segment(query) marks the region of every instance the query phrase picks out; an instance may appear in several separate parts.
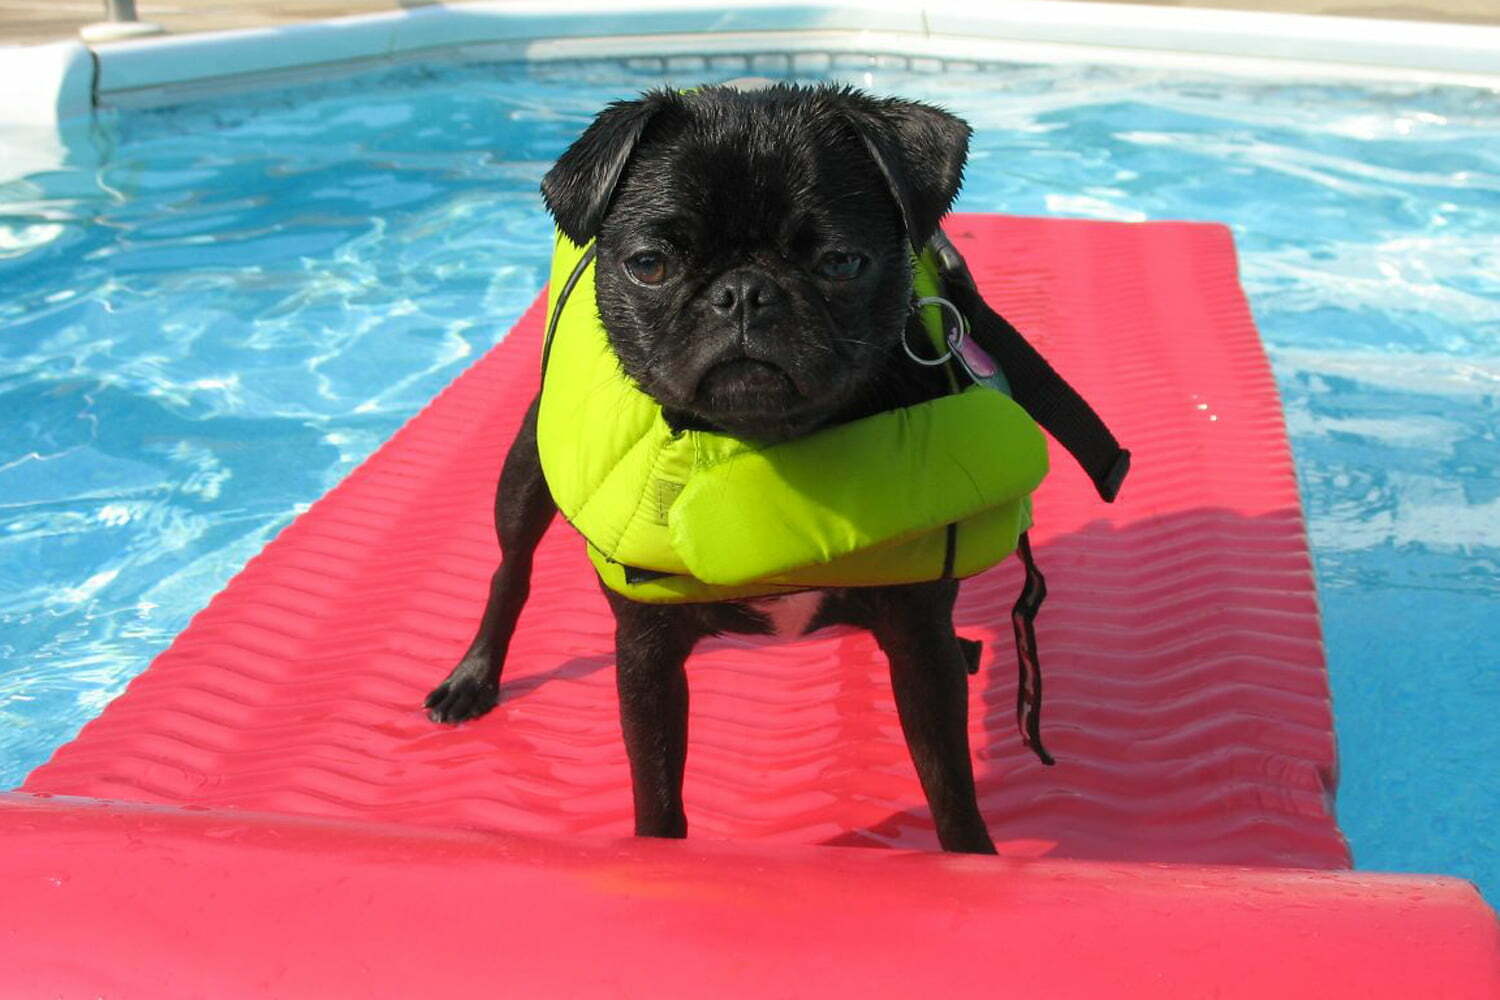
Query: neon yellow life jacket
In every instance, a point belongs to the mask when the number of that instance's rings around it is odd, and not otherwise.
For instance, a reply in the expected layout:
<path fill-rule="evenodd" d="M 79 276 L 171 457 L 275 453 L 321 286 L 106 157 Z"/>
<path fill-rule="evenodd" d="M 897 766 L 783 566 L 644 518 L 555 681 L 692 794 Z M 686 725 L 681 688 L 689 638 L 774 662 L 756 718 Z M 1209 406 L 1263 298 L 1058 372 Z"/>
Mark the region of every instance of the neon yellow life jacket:
<path fill-rule="evenodd" d="M 545 479 L 562 515 L 585 537 L 592 562 L 608 586 L 631 599 L 654 603 L 698 602 L 763 596 L 813 588 L 900 584 L 977 574 L 1007 557 L 1031 522 L 1030 496 L 1047 472 L 1047 450 L 1039 425 L 1010 397 L 986 385 L 972 384 L 936 399 L 827 428 L 768 446 L 709 431 L 672 430 L 658 405 L 622 372 L 596 310 L 593 261 L 574 274 L 587 251 L 558 234 L 553 255 L 537 439 Z M 937 265 L 929 250 L 917 260 L 913 282 L 918 297 L 939 295 Z M 926 307 L 922 319 L 939 353 L 947 347 L 937 308 Z"/>

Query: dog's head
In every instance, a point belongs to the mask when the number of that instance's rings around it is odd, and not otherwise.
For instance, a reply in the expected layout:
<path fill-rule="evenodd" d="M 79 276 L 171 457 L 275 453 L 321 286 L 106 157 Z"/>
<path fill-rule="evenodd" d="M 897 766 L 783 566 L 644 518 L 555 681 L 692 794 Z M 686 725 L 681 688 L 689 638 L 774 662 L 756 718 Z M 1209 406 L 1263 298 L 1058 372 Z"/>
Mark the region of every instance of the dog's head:
<path fill-rule="evenodd" d="M 879 391 L 879 372 L 890 365 L 909 316 L 911 248 L 925 243 L 957 194 L 970 130 L 953 115 L 920 103 L 875 99 L 848 88 L 777 85 L 760 91 L 710 87 L 689 93 L 658 91 L 608 106 L 546 175 L 541 191 L 561 231 L 577 244 L 597 240 L 596 295 L 600 315 L 625 373 L 681 424 L 716 428 L 749 439 L 776 440 L 807 432 Z"/>

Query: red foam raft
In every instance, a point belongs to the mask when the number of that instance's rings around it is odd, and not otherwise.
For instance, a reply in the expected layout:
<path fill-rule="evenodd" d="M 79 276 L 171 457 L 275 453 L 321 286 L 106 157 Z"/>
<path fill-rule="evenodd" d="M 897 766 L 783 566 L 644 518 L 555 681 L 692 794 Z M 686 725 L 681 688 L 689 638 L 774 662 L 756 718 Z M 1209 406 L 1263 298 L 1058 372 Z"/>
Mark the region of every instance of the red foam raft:
<path fill-rule="evenodd" d="M 576 538 L 561 524 L 546 539 L 495 712 L 454 730 L 428 723 L 418 706 L 467 645 L 497 556 L 489 514 L 498 464 L 536 384 L 541 306 L 357 471 L 268 545 L 121 697 L 0 804 L 0 985 L 23 995 L 177 996 L 720 995 L 892 996 L 937 989 L 960 996 L 1489 997 L 1500 995 L 1500 949 L 1493 914 L 1464 882 L 1354 873 L 1331 811 L 1336 763 L 1312 577 L 1277 394 L 1237 279 L 1232 241 L 1223 227 L 954 216 L 947 226 L 989 298 L 1087 395 L 1135 455 L 1135 469 L 1117 504 L 1105 507 L 1061 451 L 1038 498 L 1034 541 L 1052 592 L 1038 625 L 1048 692 L 1043 730 L 1059 766 L 1039 766 L 1014 733 L 1014 669 L 1007 613 L 1020 577 L 1009 565 L 964 585 L 960 631 L 988 642 L 970 706 L 981 802 L 1004 858 L 940 856 L 898 728 L 882 659 L 867 635 L 835 631 L 769 649 L 750 639 L 706 643 L 691 661 L 692 737 L 685 795 L 692 839 L 681 844 L 630 840 L 630 795 L 612 688 L 611 621 Z"/>

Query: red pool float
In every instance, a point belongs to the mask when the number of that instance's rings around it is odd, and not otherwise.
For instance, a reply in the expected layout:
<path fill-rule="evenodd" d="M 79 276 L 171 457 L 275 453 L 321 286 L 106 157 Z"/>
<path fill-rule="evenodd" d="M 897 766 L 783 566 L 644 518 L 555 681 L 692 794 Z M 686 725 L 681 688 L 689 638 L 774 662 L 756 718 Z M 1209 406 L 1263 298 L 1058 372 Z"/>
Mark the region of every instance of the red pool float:
<path fill-rule="evenodd" d="M 691 658 L 692 732 L 685 792 L 691 839 L 662 843 L 630 839 L 630 794 L 612 679 L 612 621 L 573 533 L 560 522 L 544 543 L 495 712 L 456 729 L 430 724 L 419 706 L 467 645 L 497 558 L 490 511 L 498 464 L 536 384 L 541 308 L 252 561 L 130 688 L 0 805 L 0 987 L 21 996 L 899 996 L 915 990 L 984 997 L 1500 997 L 1500 951 L 1493 914 L 1466 882 L 1354 873 L 1331 809 L 1337 769 L 1317 611 L 1298 498 L 1275 387 L 1236 276 L 1232 239 L 1223 227 L 1189 223 L 1130 224 L 954 215 L 945 225 L 990 300 L 1085 394 L 1134 453 L 1134 470 L 1117 504 L 1105 507 L 1065 454 L 1039 493 L 1033 542 L 1051 590 L 1038 625 L 1047 685 L 1045 738 L 1059 765 L 1043 768 L 1016 737 L 1009 609 L 1020 580 L 1011 564 L 966 583 L 957 615 L 961 633 L 986 640 L 986 663 L 971 684 L 971 718 L 981 802 L 1002 858 L 941 856 L 898 728 L 883 660 L 868 635 L 840 630 L 765 649 L 759 639 L 718 639 Z"/>

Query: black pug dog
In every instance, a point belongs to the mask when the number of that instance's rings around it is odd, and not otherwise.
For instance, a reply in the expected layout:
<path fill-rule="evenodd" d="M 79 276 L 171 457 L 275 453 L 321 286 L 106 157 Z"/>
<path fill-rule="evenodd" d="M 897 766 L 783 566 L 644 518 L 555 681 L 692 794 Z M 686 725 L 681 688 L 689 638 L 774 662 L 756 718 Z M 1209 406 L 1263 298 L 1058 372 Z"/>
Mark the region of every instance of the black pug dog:
<path fill-rule="evenodd" d="M 914 364 L 902 347 L 906 334 L 924 342 L 911 307 L 910 248 L 927 243 L 959 190 L 971 129 L 953 114 L 916 102 L 876 99 L 850 88 L 777 85 L 759 91 L 710 86 L 690 93 L 656 91 L 606 108 L 545 176 L 541 192 L 561 231 L 577 244 L 597 240 L 596 293 L 599 313 L 624 372 L 659 403 L 673 426 L 714 429 L 759 442 L 776 442 L 829 425 L 933 398 L 948 390 L 942 370 Z M 913 585 L 848 588 L 748 601 L 665 605 L 635 603 L 604 587 L 617 622 L 617 686 L 633 785 L 636 835 L 682 838 L 688 828 L 681 798 L 689 717 L 685 661 L 700 638 L 726 632 L 771 634 L 786 625 L 799 634 L 837 623 L 870 629 L 888 658 L 899 718 L 944 850 L 992 854 L 995 850 L 977 804 L 967 731 L 966 677 L 978 662 L 979 643 L 956 636 L 952 618 L 958 583 L 947 579 Z M 495 514 L 502 554 L 477 635 L 458 666 L 425 700 L 431 719 L 452 724 L 481 715 L 495 706 L 507 647 L 528 592 L 534 550 L 556 512 L 538 460 L 534 400 L 501 471 Z"/>

